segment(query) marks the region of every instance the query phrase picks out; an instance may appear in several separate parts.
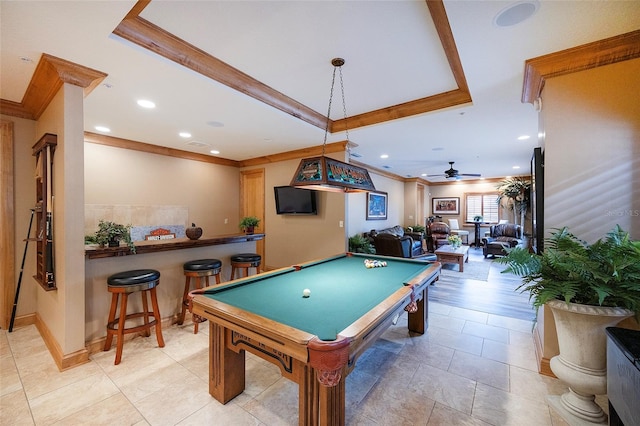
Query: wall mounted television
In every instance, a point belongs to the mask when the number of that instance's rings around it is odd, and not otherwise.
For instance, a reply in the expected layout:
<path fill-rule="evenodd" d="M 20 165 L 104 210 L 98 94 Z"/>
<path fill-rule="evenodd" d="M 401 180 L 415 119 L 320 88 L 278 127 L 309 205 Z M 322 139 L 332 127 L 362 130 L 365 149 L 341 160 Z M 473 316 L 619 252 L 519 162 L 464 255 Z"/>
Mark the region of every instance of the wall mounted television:
<path fill-rule="evenodd" d="M 288 186 L 280 186 L 274 187 L 276 211 L 277 214 L 288 215 L 317 215 L 317 195 L 315 190 L 310 190 Z"/>

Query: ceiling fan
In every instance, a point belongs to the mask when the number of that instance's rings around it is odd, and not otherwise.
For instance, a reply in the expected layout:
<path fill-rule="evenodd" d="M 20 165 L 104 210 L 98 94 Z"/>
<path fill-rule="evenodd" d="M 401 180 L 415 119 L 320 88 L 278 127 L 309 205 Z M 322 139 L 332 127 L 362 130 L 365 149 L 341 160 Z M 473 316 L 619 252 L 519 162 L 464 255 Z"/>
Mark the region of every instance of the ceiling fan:
<path fill-rule="evenodd" d="M 439 174 L 427 175 L 427 177 L 437 177 L 442 176 L 448 179 L 452 179 L 459 180 L 463 177 L 480 177 L 482 174 L 462 174 L 457 170 L 453 168 L 454 162 L 450 160 L 450 168 L 442 173 L 444 174 Z"/>

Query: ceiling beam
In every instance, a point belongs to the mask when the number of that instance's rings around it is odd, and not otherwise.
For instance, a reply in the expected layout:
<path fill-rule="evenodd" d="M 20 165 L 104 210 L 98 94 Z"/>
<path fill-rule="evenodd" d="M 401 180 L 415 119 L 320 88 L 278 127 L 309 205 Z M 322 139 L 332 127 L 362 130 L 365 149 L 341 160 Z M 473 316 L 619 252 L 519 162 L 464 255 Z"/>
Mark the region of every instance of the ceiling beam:
<path fill-rule="evenodd" d="M 0 109 L 3 114 L 34 120 L 39 118 L 64 83 L 75 85 L 83 88 L 85 97 L 102 81 L 106 78 L 107 74 L 45 53 L 40 58 L 22 101 L 19 103 L 2 99 L 0 101 Z"/>
<path fill-rule="evenodd" d="M 170 60 L 297 118 L 324 130 L 327 126 L 327 117 L 272 88 L 169 32 L 139 16 L 151 0 L 139 0 L 134 7 L 113 31 L 114 34 Z M 425 0 L 435 27 L 440 39 L 452 73 L 458 87 L 454 90 L 425 97 L 338 120 L 329 120 L 328 130 L 333 133 L 347 128 L 357 128 L 472 102 L 457 49 L 442 0 Z"/>
<path fill-rule="evenodd" d="M 521 101 L 525 103 L 532 103 L 541 96 L 546 79 L 615 63 L 640 57 L 640 29 L 631 32 L 556 52 L 534 58 L 525 61 L 524 80 Z"/>

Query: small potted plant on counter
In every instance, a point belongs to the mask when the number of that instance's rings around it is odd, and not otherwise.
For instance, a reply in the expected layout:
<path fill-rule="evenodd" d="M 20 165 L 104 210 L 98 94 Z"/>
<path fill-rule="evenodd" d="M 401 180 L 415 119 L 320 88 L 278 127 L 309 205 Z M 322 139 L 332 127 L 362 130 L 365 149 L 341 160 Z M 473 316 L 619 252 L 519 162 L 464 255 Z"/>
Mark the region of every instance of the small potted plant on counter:
<path fill-rule="evenodd" d="M 136 248 L 131 239 L 130 230 L 132 225 L 124 225 L 109 221 L 100 220 L 98 224 L 98 229 L 94 235 L 85 237 L 85 242 L 93 242 L 100 245 L 100 247 L 108 246 L 109 247 L 118 247 L 120 241 L 124 241 L 128 246 L 132 253 L 136 254 Z"/>
<path fill-rule="evenodd" d="M 255 227 L 259 227 L 260 219 L 254 216 L 246 216 L 241 219 L 239 226 L 246 234 L 253 234 L 255 229 Z"/>

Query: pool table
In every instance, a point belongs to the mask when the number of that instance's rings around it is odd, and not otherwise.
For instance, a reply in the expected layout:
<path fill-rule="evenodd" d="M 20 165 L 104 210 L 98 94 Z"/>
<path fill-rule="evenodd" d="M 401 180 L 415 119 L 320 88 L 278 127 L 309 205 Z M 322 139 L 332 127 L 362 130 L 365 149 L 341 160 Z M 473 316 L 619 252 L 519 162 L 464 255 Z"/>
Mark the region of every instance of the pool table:
<path fill-rule="evenodd" d="M 269 272 L 190 292 L 190 303 L 194 319 L 209 320 L 210 334 L 209 393 L 223 404 L 243 392 L 245 385 L 245 350 L 279 366 L 283 376 L 297 383 L 299 387 L 299 425 L 343 425 L 345 421 L 345 379 L 355 366 L 356 359 L 406 310 L 409 331 L 424 334 L 428 318 L 428 286 L 440 275 L 440 263 L 381 256 L 347 253 Z M 370 268 L 365 267 L 365 259 L 385 261 L 387 266 Z M 308 298 L 303 295 L 304 289 L 311 290 Z"/>

